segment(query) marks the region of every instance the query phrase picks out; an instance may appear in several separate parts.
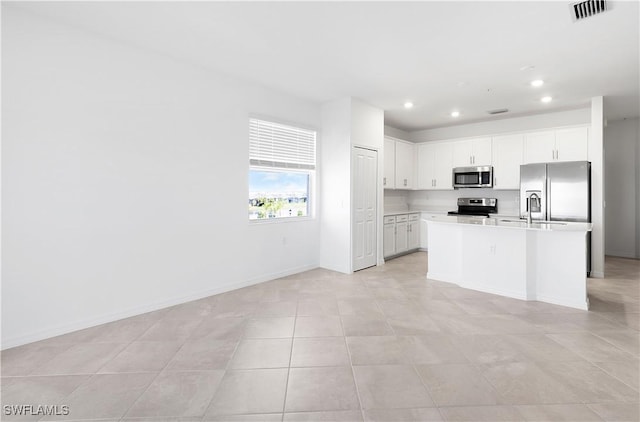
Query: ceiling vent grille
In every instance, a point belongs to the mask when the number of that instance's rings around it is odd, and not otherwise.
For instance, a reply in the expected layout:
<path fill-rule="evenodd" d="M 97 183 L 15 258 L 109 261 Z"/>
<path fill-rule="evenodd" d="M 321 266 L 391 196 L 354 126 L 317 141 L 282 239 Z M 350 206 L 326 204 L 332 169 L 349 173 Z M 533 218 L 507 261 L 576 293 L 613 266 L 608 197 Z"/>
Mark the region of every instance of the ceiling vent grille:
<path fill-rule="evenodd" d="M 607 10 L 607 5 L 606 0 L 589 0 L 581 2 L 572 4 L 572 17 L 574 21 L 578 21 L 592 16 L 603 12 Z"/>
<path fill-rule="evenodd" d="M 507 113 L 509 110 L 505 108 L 501 109 L 499 109 L 491 110 L 487 111 L 488 114 L 493 115 L 505 113 Z"/>

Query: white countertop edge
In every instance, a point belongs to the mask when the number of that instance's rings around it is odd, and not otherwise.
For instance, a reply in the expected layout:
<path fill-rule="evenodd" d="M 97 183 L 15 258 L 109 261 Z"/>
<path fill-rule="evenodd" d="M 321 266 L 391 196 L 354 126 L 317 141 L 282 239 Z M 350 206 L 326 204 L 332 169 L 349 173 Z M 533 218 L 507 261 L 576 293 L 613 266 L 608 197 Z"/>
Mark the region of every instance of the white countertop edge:
<path fill-rule="evenodd" d="M 382 216 L 393 216 L 409 214 L 424 214 L 422 213 L 428 214 L 447 215 L 452 209 L 445 210 L 441 209 L 430 210 L 420 210 L 400 211 L 396 211 L 384 212 Z M 520 215 L 514 214 L 504 214 L 498 213 L 496 214 L 489 214 L 489 216 L 493 218 L 497 218 L 518 219 Z"/>
<path fill-rule="evenodd" d="M 384 215 L 385 217 L 390 216 L 404 215 L 415 214 L 419 214 L 422 212 L 420 211 L 399 211 L 395 212 L 385 212 Z"/>
<path fill-rule="evenodd" d="M 587 232 L 592 230 L 592 223 L 570 222 L 556 222 L 561 224 L 538 223 L 534 222 L 530 225 L 525 221 L 512 222 L 500 221 L 504 218 L 491 218 L 475 217 L 439 215 L 427 217 L 426 220 L 437 223 L 452 224 L 457 224 L 488 227 L 493 228 L 523 229 L 525 230 L 569 232 L 570 231 L 582 231 Z"/>

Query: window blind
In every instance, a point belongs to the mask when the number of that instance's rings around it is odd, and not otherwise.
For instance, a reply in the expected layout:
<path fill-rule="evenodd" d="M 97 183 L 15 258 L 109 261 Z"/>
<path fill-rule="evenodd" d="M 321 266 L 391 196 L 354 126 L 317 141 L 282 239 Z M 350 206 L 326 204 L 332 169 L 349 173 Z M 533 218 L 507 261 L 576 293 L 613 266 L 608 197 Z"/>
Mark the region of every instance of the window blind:
<path fill-rule="evenodd" d="M 316 161 L 316 132 L 314 131 L 272 122 L 250 118 L 250 143 L 249 154 L 250 164 L 254 165 L 283 168 L 308 169 L 315 169 Z"/>

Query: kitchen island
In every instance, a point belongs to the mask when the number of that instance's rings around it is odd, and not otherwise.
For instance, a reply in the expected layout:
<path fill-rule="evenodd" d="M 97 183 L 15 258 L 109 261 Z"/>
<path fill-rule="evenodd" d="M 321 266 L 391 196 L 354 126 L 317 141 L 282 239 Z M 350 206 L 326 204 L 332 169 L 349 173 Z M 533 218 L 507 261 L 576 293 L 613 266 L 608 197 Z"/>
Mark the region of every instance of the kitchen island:
<path fill-rule="evenodd" d="M 534 300 L 586 310 L 588 306 L 586 287 L 587 249 L 587 234 L 592 228 L 591 223 L 551 222 L 546 223 L 534 222 L 530 224 L 523 220 L 492 218 L 449 216 L 432 216 L 427 219 L 428 229 L 428 267 L 427 278 L 456 284 L 461 287 L 524 300 Z"/>

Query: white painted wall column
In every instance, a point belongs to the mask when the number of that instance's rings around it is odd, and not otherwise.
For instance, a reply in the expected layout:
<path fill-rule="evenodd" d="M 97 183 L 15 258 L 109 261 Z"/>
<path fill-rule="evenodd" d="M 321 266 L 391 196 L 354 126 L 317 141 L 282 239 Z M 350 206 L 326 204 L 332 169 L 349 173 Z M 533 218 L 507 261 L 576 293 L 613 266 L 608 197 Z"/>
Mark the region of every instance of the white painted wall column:
<path fill-rule="evenodd" d="M 351 175 L 350 169 L 351 153 L 351 98 L 344 98 L 327 103 L 322 106 L 322 142 L 319 149 L 319 174 L 320 194 L 319 198 L 320 224 L 320 254 L 319 265 L 324 268 L 345 273 L 351 273 L 351 189 L 350 185 Z"/>
<path fill-rule="evenodd" d="M 382 263 L 382 176 L 384 132 L 383 111 L 354 98 L 345 98 L 325 103 L 322 107 L 322 144 L 320 150 L 320 217 L 321 223 L 320 234 L 320 267 L 346 273 L 352 272 L 352 252 L 351 229 L 352 217 L 351 148 L 355 146 L 372 149 L 378 152 L 378 176 L 376 181 L 378 196 L 377 236 L 378 264 Z"/>
<path fill-rule="evenodd" d="M 604 241 L 605 237 L 604 216 L 604 173 L 603 169 L 604 157 L 604 144 L 603 140 L 604 126 L 604 98 L 600 96 L 598 97 L 593 97 L 591 101 L 591 129 L 589 139 L 589 148 L 588 155 L 591 162 L 592 194 L 592 223 L 593 223 L 591 251 L 592 257 L 592 267 L 591 276 L 600 278 L 604 276 Z"/>

